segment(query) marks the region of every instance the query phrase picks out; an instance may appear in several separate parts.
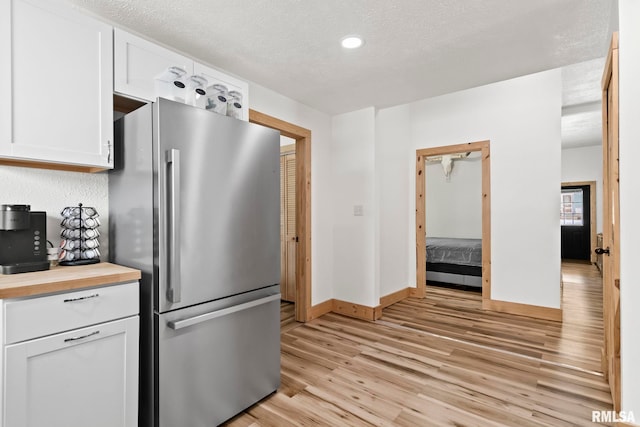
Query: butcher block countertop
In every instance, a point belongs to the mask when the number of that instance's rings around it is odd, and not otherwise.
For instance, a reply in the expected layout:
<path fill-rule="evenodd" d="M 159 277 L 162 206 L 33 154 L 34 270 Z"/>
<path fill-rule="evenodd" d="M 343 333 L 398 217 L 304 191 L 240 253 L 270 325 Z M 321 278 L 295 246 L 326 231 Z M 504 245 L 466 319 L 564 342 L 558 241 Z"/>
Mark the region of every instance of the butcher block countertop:
<path fill-rule="evenodd" d="M 0 275 L 0 299 L 22 297 L 61 291 L 87 288 L 121 282 L 139 280 L 142 273 L 138 270 L 109 263 L 101 262 L 101 263 L 82 266 L 59 266 L 46 271 L 4 275 Z"/>

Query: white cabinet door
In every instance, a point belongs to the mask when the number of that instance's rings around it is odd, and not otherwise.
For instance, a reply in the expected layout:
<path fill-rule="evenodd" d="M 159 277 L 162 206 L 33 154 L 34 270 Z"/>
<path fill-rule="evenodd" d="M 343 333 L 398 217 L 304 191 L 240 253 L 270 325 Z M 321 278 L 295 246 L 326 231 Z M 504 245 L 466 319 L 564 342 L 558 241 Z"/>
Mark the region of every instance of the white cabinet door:
<path fill-rule="evenodd" d="M 123 319 L 11 345 L 5 347 L 5 410 L 4 427 L 137 427 L 138 335 L 139 331 L 138 316 Z"/>
<path fill-rule="evenodd" d="M 241 93 L 243 98 L 241 103 L 242 107 L 242 113 L 240 119 L 247 121 L 249 120 L 248 107 L 249 103 L 248 96 L 248 83 L 238 79 L 212 68 L 196 62 L 194 65 L 194 74 L 202 76 L 206 78 L 209 86 L 215 84 L 220 83 L 226 86 L 229 91 L 236 91 Z"/>
<path fill-rule="evenodd" d="M 156 96 L 155 78 L 161 74 L 169 67 L 178 67 L 183 69 L 187 75 L 191 75 L 193 71 L 193 61 L 186 57 L 119 29 L 115 27 L 114 34 L 114 90 L 118 93 L 150 102 L 155 101 Z"/>
<path fill-rule="evenodd" d="M 108 168 L 112 167 L 113 115 L 112 27 L 78 12 L 61 2 L 49 0 L 6 0 L 1 5 L 0 77 L 2 88 L 0 132 L 0 157 Z"/>

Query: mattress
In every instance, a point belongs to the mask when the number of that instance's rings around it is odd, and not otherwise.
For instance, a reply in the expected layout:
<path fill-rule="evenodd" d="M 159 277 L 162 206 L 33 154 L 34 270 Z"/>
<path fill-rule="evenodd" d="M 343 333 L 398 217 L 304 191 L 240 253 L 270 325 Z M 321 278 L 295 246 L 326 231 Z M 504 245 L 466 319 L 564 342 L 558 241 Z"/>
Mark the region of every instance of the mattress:
<path fill-rule="evenodd" d="M 454 284 L 475 287 L 482 287 L 482 239 L 444 238 L 427 238 L 426 252 L 427 264 L 426 262 L 427 277 L 427 281 L 432 282 L 437 282 Z"/>
<path fill-rule="evenodd" d="M 431 237 L 433 238 L 427 238 L 426 251 L 427 264 L 440 263 L 478 267 L 482 267 L 482 239 L 446 238 Z"/>

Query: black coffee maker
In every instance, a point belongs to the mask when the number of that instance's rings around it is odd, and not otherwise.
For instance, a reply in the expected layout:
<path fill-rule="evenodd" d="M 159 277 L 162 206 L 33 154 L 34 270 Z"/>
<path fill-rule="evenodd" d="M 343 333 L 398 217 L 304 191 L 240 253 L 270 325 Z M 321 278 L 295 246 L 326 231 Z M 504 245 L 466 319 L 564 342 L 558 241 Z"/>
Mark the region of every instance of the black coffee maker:
<path fill-rule="evenodd" d="M 30 212 L 30 205 L 0 205 L 0 274 L 10 274 L 46 270 L 50 269 L 47 253 L 46 224 L 46 212 Z"/>

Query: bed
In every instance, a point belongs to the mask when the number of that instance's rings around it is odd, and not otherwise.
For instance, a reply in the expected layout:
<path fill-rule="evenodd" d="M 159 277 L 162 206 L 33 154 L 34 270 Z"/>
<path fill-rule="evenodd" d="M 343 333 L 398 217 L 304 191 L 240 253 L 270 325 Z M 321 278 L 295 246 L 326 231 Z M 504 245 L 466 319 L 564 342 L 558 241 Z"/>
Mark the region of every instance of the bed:
<path fill-rule="evenodd" d="M 426 271 L 427 282 L 435 282 L 480 288 L 482 287 L 482 239 L 446 238 L 432 237 L 427 239 L 426 250 Z"/>

